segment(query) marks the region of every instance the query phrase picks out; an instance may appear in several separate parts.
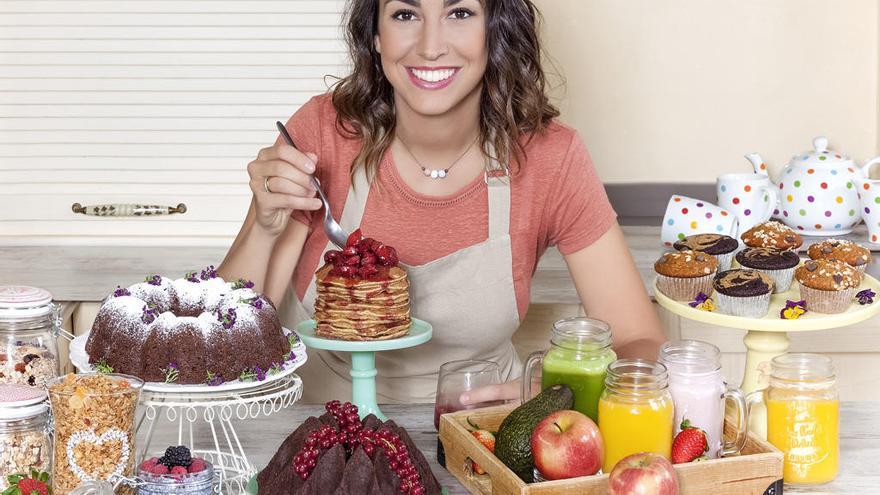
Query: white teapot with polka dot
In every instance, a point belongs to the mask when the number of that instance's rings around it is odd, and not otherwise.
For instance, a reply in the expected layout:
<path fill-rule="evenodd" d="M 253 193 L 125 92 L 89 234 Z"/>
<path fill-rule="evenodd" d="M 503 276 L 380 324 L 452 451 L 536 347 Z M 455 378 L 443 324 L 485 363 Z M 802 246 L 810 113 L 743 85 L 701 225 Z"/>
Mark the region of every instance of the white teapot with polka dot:
<path fill-rule="evenodd" d="M 853 179 L 866 177 L 868 171 L 873 164 L 880 163 L 880 157 L 875 158 L 860 168 L 846 155 L 828 149 L 828 139 L 821 136 L 813 140 L 814 150 L 794 156 L 779 176 L 777 186 L 779 190 L 777 207 L 774 211 L 774 216 L 802 234 L 822 236 L 848 234 L 862 218 L 859 200 L 858 186 Z M 757 152 L 746 155 L 758 174 L 768 175 L 766 164 Z"/>

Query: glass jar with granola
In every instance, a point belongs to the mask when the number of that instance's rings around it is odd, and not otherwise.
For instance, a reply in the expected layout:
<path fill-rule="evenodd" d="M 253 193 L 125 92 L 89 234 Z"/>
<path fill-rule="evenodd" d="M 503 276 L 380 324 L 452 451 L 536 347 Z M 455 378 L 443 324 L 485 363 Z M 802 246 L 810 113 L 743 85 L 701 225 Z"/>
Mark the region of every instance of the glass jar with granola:
<path fill-rule="evenodd" d="M 49 384 L 49 392 L 55 423 L 55 439 L 52 475 L 54 494 L 65 495 L 85 481 L 98 480 L 110 480 L 118 476 L 132 477 L 134 473 L 135 450 L 134 419 L 143 381 L 133 376 L 117 374 L 94 374 L 76 375 L 71 374 L 51 380 Z"/>
<path fill-rule="evenodd" d="M 60 307 L 52 302 L 52 296 L 47 290 L 25 286 L 0 286 L 0 383 L 10 383 L 45 388 L 48 382 L 59 375 L 59 365 L 56 340 L 60 330 Z"/>
<path fill-rule="evenodd" d="M 10 477 L 21 474 L 27 476 L 33 471 L 42 472 L 49 471 L 52 453 L 52 439 L 49 426 L 49 409 L 46 399 L 46 393 L 43 389 L 21 385 L 0 384 L 0 491 L 6 490 L 9 486 Z"/>

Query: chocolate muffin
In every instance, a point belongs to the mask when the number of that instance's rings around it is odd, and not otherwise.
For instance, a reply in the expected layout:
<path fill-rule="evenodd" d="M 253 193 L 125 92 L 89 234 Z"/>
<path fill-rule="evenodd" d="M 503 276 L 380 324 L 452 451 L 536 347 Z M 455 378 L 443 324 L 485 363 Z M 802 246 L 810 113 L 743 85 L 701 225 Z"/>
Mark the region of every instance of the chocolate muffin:
<path fill-rule="evenodd" d="M 673 247 L 677 250 L 691 250 L 706 253 L 715 256 L 718 260 L 718 270 L 729 270 L 734 253 L 739 246 L 739 242 L 735 239 L 729 236 L 718 234 L 706 233 L 708 234 L 698 234 L 686 237 L 674 243 Z"/>
<path fill-rule="evenodd" d="M 803 241 L 800 235 L 795 231 L 779 222 L 773 221 L 768 221 L 755 226 L 742 234 L 741 238 L 746 245 L 750 247 L 769 247 L 784 250 L 795 250 L 802 245 Z"/>
<path fill-rule="evenodd" d="M 677 301 L 693 301 L 700 292 L 710 296 L 712 292 L 712 279 L 717 270 L 718 262 L 714 256 L 704 253 L 700 253 L 690 250 L 682 251 L 665 253 L 654 263 L 654 268 L 658 275 L 657 280 L 657 287 L 663 294 Z"/>
<path fill-rule="evenodd" d="M 757 270 L 769 276 L 774 281 L 774 294 L 789 290 L 795 270 L 800 261 L 799 256 L 793 251 L 762 247 L 748 247 L 736 254 L 736 261 L 744 268 Z"/>
<path fill-rule="evenodd" d="M 809 257 L 814 260 L 823 259 L 834 259 L 842 261 L 853 267 L 861 273 L 864 273 L 868 263 L 873 259 L 870 250 L 854 242 L 843 239 L 827 239 L 827 240 L 813 244 L 809 247 L 807 252 Z"/>
<path fill-rule="evenodd" d="M 854 268 L 842 261 L 831 259 L 820 259 L 818 260 L 809 260 L 796 270 L 795 277 L 799 281 L 801 297 L 806 301 L 806 310 L 822 313 L 840 313 L 845 311 L 851 304 L 861 282 L 861 274 Z"/>
<path fill-rule="evenodd" d="M 715 291 L 717 312 L 725 314 L 753 318 L 763 318 L 769 311 L 770 298 L 774 284 L 769 276 L 757 270 L 739 269 L 733 269 L 718 273 L 714 280 L 713 285 Z"/>

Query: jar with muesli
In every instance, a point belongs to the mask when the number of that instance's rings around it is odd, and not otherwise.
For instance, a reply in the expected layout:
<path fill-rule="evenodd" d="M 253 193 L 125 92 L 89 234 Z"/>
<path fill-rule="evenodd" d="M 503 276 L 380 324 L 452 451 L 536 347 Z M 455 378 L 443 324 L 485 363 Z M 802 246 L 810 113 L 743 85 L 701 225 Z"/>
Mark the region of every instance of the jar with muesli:
<path fill-rule="evenodd" d="M 39 388 L 20 385 L 0 384 L 0 492 L 9 488 L 9 477 L 18 474 L 28 474 L 35 470 L 39 472 L 48 472 L 51 466 L 52 452 L 52 439 L 49 424 L 49 409 L 45 390 Z"/>
<path fill-rule="evenodd" d="M 55 426 L 55 439 L 53 461 L 53 492 L 57 495 L 66 495 L 83 482 L 95 480 L 111 480 L 118 476 L 130 478 L 134 475 L 135 447 L 134 419 L 143 383 L 139 378 L 120 374 L 70 374 L 52 380 L 48 385 Z"/>
<path fill-rule="evenodd" d="M 59 364 L 56 340 L 60 331 L 60 307 L 52 302 L 52 295 L 46 290 L 33 287 L 8 285 L 0 287 L 0 383 L 19 384 L 45 388 L 48 382 L 59 375 Z"/>

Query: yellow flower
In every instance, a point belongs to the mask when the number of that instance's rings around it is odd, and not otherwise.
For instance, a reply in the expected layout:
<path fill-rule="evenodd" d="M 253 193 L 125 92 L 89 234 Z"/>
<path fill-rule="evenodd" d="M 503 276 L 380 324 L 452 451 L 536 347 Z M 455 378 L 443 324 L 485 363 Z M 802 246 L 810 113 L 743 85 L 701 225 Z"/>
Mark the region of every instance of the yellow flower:
<path fill-rule="evenodd" d="M 806 312 L 801 306 L 795 306 L 790 308 L 786 308 L 783 313 L 785 319 L 797 319 Z"/>
<path fill-rule="evenodd" d="M 706 311 L 713 312 L 715 309 L 715 305 L 713 300 L 712 299 L 708 299 L 700 305 L 700 309 Z"/>

